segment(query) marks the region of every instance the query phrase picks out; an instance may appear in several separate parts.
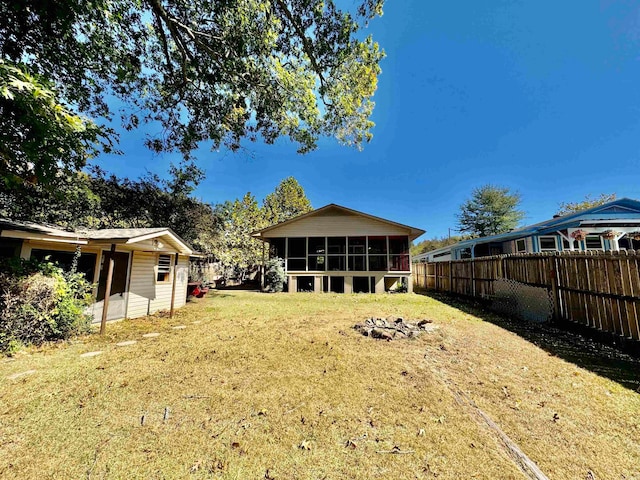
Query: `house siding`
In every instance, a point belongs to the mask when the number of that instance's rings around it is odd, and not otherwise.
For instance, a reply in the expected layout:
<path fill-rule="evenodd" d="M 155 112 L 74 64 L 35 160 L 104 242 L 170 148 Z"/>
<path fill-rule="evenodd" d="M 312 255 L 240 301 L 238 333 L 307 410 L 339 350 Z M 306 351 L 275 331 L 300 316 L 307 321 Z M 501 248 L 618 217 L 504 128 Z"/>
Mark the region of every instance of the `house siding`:
<path fill-rule="evenodd" d="M 127 313 L 127 318 L 135 318 L 148 315 L 161 310 L 169 309 L 171 305 L 172 281 L 164 283 L 155 283 L 158 254 L 145 252 L 134 252 L 130 277 L 129 294 Z M 188 278 L 188 257 L 180 256 L 177 268 L 172 274 L 177 275 L 174 307 L 178 308 L 186 304 L 186 294 Z M 172 266 L 175 259 L 175 255 L 171 255 L 172 259 Z"/>
<path fill-rule="evenodd" d="M 326 215 L 319 215 L 303 219 L 290 224 L 275 228 L 263 233 L 263 238 L 286 237 L 343 236 L 360 236 L 409 235 L 408 230 L 361 216 L 334 213 Z"/>

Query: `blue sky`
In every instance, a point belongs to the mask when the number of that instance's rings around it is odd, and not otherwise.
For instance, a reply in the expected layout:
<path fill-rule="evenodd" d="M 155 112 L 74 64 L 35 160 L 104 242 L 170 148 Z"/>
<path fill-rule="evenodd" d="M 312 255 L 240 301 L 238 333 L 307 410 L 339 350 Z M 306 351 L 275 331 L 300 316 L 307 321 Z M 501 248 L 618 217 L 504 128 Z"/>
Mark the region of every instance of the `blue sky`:
<path fill-rule="evenodd" d="M 316 152 L 298 156 L 295 146 L 284 140 L 272 146 L 247 142 L 242 153 L 198 151 L 199 163 L 208 175 L 196 192 L 202 200 L 215 203 L 240 197 L 249 191 L 260 200 L 286 176 L 294 176 L 303 186 L 314 207 L 335 203 L 427 230 L 426 238 L 446 235 L 449 227 L 455 228 L 457 211 L 474 188 L 490 182 L 520 192 L 527 225 L 553 216 L 560 202 L 581 200 L 587 194 L 611 193 L 640 199 L 640 6 L 637 1 L 619 0 L 535 0 L 429 1 L 387 0 L 383 17 L 375 20 L 368 30 L 386 52 L 375 100 L 373 140 L 361 151 L 338 145 L 334 139 L 322 139 Z M 148 171 L 164 175 L 175 156 L 153 154 L 142 146 L 143 131 L 121 133 L 122 156 L 102 156 L 96 163 L 116 175 L 136 177 Z"/>

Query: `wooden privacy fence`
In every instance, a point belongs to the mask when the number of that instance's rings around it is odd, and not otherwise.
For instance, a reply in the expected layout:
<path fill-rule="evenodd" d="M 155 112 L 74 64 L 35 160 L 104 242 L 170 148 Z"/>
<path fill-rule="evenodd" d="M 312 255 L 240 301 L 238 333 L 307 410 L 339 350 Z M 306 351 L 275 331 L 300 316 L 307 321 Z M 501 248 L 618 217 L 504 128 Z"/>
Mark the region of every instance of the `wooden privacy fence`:
<path fill-rule="evenodd" d="M 464 296 L 495 300 L 497 284 L 506 280 L 529 286 L 547 289 L 552 299 L 553 317 L 556 321 L 568 321 L 638 341 L 640 337 L 640 251 L 625 250 L 618 252 L 601 252 L 595 251 L 505 255 L 473 259 L 413 264 L 414 286 Z"/>

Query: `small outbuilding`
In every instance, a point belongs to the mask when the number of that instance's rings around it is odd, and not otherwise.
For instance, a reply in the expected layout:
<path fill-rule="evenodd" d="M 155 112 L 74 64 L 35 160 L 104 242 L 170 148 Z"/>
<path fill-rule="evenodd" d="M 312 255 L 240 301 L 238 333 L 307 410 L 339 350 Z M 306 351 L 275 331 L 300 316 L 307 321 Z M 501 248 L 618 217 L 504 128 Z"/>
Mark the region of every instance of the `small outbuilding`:
<path fill-rule="evenodd" d="M 189 267 L 189 257 L 193 252 L 192 248 L 169 228 L 127 228 L 67 231 L 53 227 L 34 223 L 0 219 L 0 257 L 18 256 L 27 259 L 32 258 L 40 260 L 47 258 L 64 266 L 70 266 L 78 249 L 80 253 L 77 263 L 77 270 L 83 273 L 89 281 L 95 284 L 94 293 L 95 301 L 89 311 L 97 323 L 101 320 L 108 290 L 106 320 L 142 317 L 161 310 L 172 310 L 186 304 Z M 113 263 L 111 281 L 107 282 L 111 259 Z"/>

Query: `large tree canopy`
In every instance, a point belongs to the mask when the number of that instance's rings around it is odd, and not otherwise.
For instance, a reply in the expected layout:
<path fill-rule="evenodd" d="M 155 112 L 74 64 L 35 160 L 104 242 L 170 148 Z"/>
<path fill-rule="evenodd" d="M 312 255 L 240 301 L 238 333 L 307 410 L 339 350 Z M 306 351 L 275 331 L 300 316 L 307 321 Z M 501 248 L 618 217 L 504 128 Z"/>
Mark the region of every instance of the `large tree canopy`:
<path fill-rule="evenodd" d="M 590 195 L 585 196 L 584 200 L 577 202 L 561 202 L 559 205 L 559 209 L 556 215 L 566 215 L 602 205 L 609 202 L 614 201 L 617 197 L 615 193 L 610 194 L 601 194 L 597 197 L 593 197 Z"/>
<path fill-rule="evenodd" d="M 0 58 L 0 181 L 8 188 L 14 188 L 26 183 L 35 183 L 41 179 L 47 179 L 49 184 L 58 185 L 73 177 L 78 169 L 85 165 L 87 159 L 96 152 L 96 146 L 105 132 L 100 130 L 94 123 L 74 113 L 60 102 L 49 81 L 44 78 L 29 74 L 24 68 L 8 64 Z"/>
<path fill-rule="evenodd" d="M 285 135 L 297 143 L 301 152 L 313 150 L 320 135 L 332 135 L 347 144 L 359 147 L 371 138 L 371 114 L 382 52 L 372 39 L 359 33 L 371 18 L 381 14 L 382 0 L 364 0 L 354 13 L 339 9 L 332 0 L 89 0 L 25 1 L 0 0 L 0 55 L 5 61 L 50 81 L 64 104 L 95 118 L 111 118 L 110 98 L 117 97 L 127 106 L 121 112 L 126 128 L 135 128 L 142 122 L 160 122 L 162 133 L 146 141 L 154 150 L 179 151 L 186 157 L 202 142 L 209 141 L 213 149 L 223 145 L 236 150 L 243 138 L 255 139 L 260 135 L 268 144 Z"/>
<path fill-rule="evenodd" d="M 288 177 L 280 182 L 273 193 L 268 194 L 263 201 L 263 207 L 265 220 L 267 225 L 273 225 L 285 221 L 302 214 L 309 212 L 313 209 L 311 204 L 305 193 L 303 188 L 294 177 Z"/>
<path fill-rule="evenodd" d="M 485 185 L 474 190 L 471 197 L 461 206 L 461 210 L 458 216 L 458 228 L 459 232 L 481 237 L 504 233 L 514 229 L 524 217 L 524 212 L 517 210 L 521 200 L 519 193 L 513 193 L 507 188 L 490 185 Z"/>

